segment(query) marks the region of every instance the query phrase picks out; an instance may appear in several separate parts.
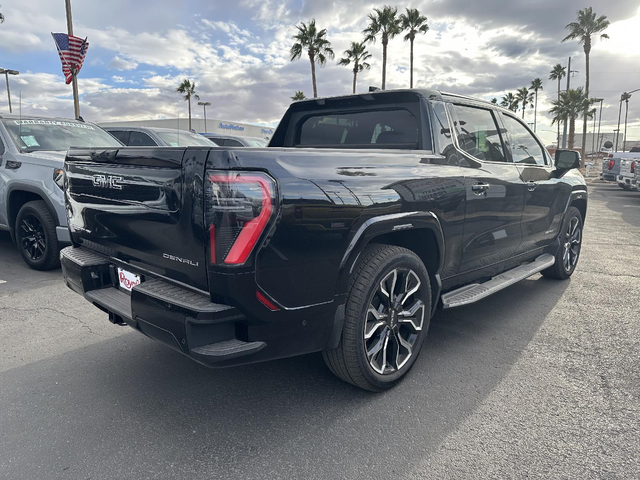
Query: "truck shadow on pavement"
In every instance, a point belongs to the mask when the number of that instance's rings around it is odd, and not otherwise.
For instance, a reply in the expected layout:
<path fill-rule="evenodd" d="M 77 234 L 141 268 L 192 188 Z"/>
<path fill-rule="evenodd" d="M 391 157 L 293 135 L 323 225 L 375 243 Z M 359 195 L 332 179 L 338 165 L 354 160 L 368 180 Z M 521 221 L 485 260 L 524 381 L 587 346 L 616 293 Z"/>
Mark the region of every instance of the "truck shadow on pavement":
<path fill-rule="evenodd" d="M 414 465 L 425 460 L 438 444 L 464 421 L 503 380 L 569 285 L 535 276 L 478 304 L 436 313 L 421 356 L 405 380 L 394 389 L 383 394 L 371 394 L 339 381 L 326 369 L 319 354 L 223 370 L 208 369 L 134 332 L 0 374 L 0 404 L 4 405 L 0 418 L 0 449 L 11 462 L 10 476 L 29 478 L 29 469 L 41 464 L 53 479 L 64 472 L 71 478 L 85 477 L 136 478 L 159 472 L 162 479 L 187 472 L 219 478 L 387 478 L 409 472 Z"/>

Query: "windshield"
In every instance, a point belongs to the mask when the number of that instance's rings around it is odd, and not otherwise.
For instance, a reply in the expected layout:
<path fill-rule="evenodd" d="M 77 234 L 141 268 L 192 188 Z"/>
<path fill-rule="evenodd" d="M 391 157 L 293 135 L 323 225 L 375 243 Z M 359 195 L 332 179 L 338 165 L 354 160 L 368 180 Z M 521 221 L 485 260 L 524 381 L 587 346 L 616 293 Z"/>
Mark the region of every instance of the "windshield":
<path fill-rule="evenodd" d="M 212 142 L 208 139 L 200 135 L 187 132 L 167 131 L 153 130 L 167 145 L 174 147 L 204 146 L 212 147 Z"/>
<path fill-rule="evenodd" d="M 248 144 L 249 143 L 251 147 L 262 147 L 267 146 L 268 143 L 267 140 L 255 138 L 245 138 Z"/>
<path fill-rule="evenodd" d="M 14 120 L 10 118 L 1 120 L 11 136 L 13 141 L 23 152 L 44 151 L 65 151 L 72 147 L 122 147 L 121 143 L 105 131 L 94 125 L 71 121 L 62 120 L 30 119 Z"/>

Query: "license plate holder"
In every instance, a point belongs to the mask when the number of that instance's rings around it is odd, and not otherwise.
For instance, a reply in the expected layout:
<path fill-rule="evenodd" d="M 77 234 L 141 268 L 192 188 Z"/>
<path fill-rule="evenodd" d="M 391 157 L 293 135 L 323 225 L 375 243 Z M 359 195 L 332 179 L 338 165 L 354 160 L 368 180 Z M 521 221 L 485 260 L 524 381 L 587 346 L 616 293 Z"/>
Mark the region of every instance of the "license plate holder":
<path fill-rule="evenodd" d="M 118 277 L 119 285 L 120 289 L 130 294 L 133 287 L 140 284 L 142 281 L 142 277 L 139 275 L 130 272 L 120 268 L 118 268 Z"/>

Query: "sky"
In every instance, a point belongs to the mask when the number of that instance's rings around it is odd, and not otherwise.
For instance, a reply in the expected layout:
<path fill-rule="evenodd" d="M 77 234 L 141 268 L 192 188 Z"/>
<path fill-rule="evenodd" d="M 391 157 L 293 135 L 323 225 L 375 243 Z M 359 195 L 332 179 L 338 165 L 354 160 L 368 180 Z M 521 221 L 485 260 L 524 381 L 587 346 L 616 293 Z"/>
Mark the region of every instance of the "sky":
<path fill-rule="evenodd" d="M 351 41 L 361 41 L 369 12 L 385 3 L 356 0 L 236 0 L 232 2 L 216 0 L 72 0 L 74 35 L 87 38 L 90 46 L 79 80 L 82 117 L 94 122 L 186 117 L 188 104 L 174 91 L 183 78 L 194 80 L 201 99 L 213 103 L 207 110 L 207 117 L 272 126 L 276 125 L 297 89 L 312 97 L 310 65 L 307 57 L 290 63 L 289 54 L 296 23 L 314 18 L 320 28 L 326 28 L 337 58 L 317 70 L 319 96 L 351 94 L 352 70 L 336 63 Z M 428 18 L 429 31 L 415 40 L 414 85 L 489 99 L 530 84 L 537 76 L 543 80 L 543 90 L 539 92 L 537 132 L 548 145 L 555 142 L 555 130 L 548 112 L 557 94 L 557 83 L 548 79 L 552 66 L 572 56 L 572 87 L 585 85 L 583 47 L 576 42 L 561 43 L 566 24 L 574 20 L 577 10 L 587 6 L 583 0 L 482 0 L 422 0 L 393 6 L 416 8 Z M 0 67 L 20 70 L 19 76 L 10 77 L 13 105 L 22 94 L 22 114 L 73 117 L 72 86 L 65 85 L 59 60 L 50 32 L 66 32 L 64 0 L 1 0 L 0 9 L 6 20 L 0 27 Z M 596 13 L 610 19 L 609 40 L 596 39 L 591 54 L 591 97 L 603 97 L 602 131 L 610 132 L 617 127 L 620 93 L 640 88 L 640 0 L 595 0 L 590 3 Z M 388 43 L 387 89 L 409 87 L 409 45 L 400 35 Z M 358 75 L 358 92 L 381 84 L 382 58 L 380 41 L 367 47 L 373 56 L 370 69 Z M 628 138 L 640 139 L 640 91 L 634 94 L 629 104 Z M 4 82 L 0 82 L 0 112 L 8 111 Z M 526 110 L 526 121 L 533 122 L 533 109 Z M 202 117 L 202 110 L 195 105 L 192 116 Z"/>

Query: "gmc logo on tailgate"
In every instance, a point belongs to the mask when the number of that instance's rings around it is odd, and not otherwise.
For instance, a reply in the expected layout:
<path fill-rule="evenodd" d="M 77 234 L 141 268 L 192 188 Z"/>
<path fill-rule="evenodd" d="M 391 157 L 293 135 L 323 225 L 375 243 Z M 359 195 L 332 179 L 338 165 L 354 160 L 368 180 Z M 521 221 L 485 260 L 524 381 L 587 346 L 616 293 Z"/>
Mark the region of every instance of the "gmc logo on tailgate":
<path fill-rule="evenodd" d="M 104 175 L 93 175 L 93 185 L 94 187 L 111 189 L 122 190 L 122 186 L 121 182 L 123 181 L 122 177 L 118 176 Z"/>

